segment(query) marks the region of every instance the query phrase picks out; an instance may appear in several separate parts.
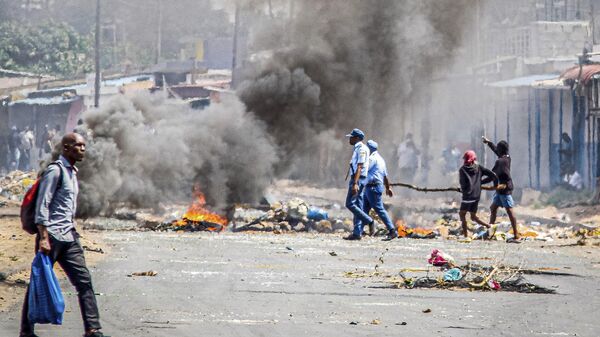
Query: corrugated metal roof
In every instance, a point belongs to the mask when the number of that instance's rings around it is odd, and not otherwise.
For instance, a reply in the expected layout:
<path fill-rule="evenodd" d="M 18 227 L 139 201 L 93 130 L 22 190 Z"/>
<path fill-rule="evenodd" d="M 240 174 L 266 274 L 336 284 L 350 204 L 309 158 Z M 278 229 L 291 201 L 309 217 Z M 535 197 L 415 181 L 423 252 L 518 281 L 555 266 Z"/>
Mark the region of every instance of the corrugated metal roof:
<path fill-rule="evenodd" d="M 559 76 L 556 74 L 535 74 L 537 75 L 532 75 L 521 77 L 514 78 L 512 79 L 494 82 L 489 83 L 485 84 L 490 87 L 502 88 L 521 87 L 529 87 L 533 86 L 535 82 L 547 80 L 555 79 Z"/>
<path fill-rule="evenodd" d="M 542 89 L 564 89 L 568 88 L 568 86 L 564 84 L 564 81 L 558 77 L 555 78 L 546 80 L 535 81 L 532 85 L 532 87 Z"/>
<path fill-rule="evenodd" d="M 600 73 L 600 64 L 586 64 L 581 67 L 578 65 L 568 69 L 561 74 L 560 78 L 567 81 L 574 81 L 580 78 L 583 84 L 586 85 L 592 77 L 596 74 Z M 579 74 L 581 69 L 581 75 Z"/>
<path fill-rule="evenodd" d="M 154 76 L 149 74 L 141 74 L 143 75 L 138 75 L 118 78 L 114 79 L 110 79 L 102 81 L 103 85 L 106 86 L 121 86 L 135 82 L 143 81 L 148 80 L 154 80 Z"/>
<path fill-rule="evenodd" d="M 70 103 L 76 100 L 81 99 L 80 96 L 73 96 L 69 97 L 59 96 L 52 97 L 48 97 L 28 98 L 11 102 L 7 105 L 11 106 L 19 104 L 36 105 L 54 105 L 61 104 Z"/>

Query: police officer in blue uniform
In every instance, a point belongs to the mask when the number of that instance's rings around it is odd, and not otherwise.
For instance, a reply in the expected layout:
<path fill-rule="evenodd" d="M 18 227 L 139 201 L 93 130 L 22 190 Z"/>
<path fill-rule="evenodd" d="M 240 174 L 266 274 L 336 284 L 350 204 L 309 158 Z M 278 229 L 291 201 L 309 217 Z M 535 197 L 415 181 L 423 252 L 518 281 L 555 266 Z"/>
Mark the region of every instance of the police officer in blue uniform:
<path fill-rule="evenodd" d="M 394 196 L 387 177 L 387 170 L 385 161 L 378 151 L 378 145 L 374 140 L 370 140 L 366 143 L 370 151 L 368 172 L 367 179 L 367 184 L 365 190 L 364 210 L 367 214 L 371 209 L 375 210 L 379 217 L 384 223 L 388 231 L 388 236 L 383 240 L 388 241 L 398 237 L 397 231 L 383 204 L 382 197 L 384 190 L 384 185 L 386 194 L 390 197 Z M 374 226 L 372 226 L 370 235 L 373 235 L 374 230 Z"/>
<path fill-rule="evenodd" d="M 354 214 L 354 229 L 352 234 L 344 238 L 347 240 L 360 240 L 363 230 L 365 224 L 371 226 L 374 220 L 363 210 L 364 195 L 364 191 L 367 181 L 367 177 L 369 165 L 369 149 L 362 141 L 365 137 L 364 132 L 359 129 L 353 129 L 351 133 L 345 136 L 349 138 L 349 144 L 355 148 L 350 162 L 349 173 L 350 178 L 348 191 L 346 201 L 346 207 Z"/>

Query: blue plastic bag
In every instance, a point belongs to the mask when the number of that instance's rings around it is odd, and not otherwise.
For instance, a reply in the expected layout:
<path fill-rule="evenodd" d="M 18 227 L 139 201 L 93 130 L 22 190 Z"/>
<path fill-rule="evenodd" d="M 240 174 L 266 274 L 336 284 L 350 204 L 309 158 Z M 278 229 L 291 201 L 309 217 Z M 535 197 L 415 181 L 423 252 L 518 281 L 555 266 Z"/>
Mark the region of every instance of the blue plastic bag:
<path fill-rule="evenodd" d="M 324 210 L 319 208 L 315 208 L 311 207 L 308 211 L 307 218 L 315 221 L 326 220 L 328 219 L 328 213 Z"/>
<path fill-rule="evenodd" d="M 48 323 L 60 325 L 62 322 L 65 305 L 59 283 L 53 271 L 52 263 L 49 257 L 39 251 L 35 257 L 32 264 L 29 288 L 28 307 L 28 317 L 31 324 L 35 323 L 48 324 Z"/>
<path fill-rule="evenodd" d="M 459 281 L 462 277 L 462 273 L 460 269 L 456 268 L 452 268 L 447 271 L 446 272 L 443 277 L 444 281 L 452 282 L 457 281 Z"/>

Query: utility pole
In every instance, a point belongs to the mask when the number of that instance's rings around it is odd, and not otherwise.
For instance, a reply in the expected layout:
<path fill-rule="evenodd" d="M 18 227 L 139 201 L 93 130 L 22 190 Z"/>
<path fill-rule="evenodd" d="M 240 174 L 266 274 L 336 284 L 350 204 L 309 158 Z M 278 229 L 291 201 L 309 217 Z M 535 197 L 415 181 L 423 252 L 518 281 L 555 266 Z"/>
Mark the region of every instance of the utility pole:
<path fill-rule="evenodd" d="M 238 36 L 239 32 L 239 5 L 240 4 L 236 3 L 234 20 L 233 45 L 232 68 L 232 85 L 231 83 L 232 88 L 235 88 L 237 84 L 236 72 L 237 62 Z"/>
<path fill-rule="evenodd" d="M 271 19 L 274 19 L 274 15 L 273 11 L 272 0 L 268 0 L 268 7 L 269 15 Z"/>
<path fill-rule="evenodd" d="M 95 73 L 94 94 L 94 107 L 99 107 L 100 89 L 100 0 L 96 0 L 96 16 L 95 39 Z"/>
<path fill-rule="evenodd" d="M 481 28 L 482 30 L 481 21 L 481 7 L 480 0 L 476 0 L 476 34 L 475 53 L 476 63 L 478 64 L 483 61 L 482 60 L 482 54 L 481 37 Z"/>
<path fill-rule="evenodd" d="M 595 33 L 596 28 L 595 15 L 595 10 L 593 1 L 590 1 L 590 20 L 592 36 L 592 47 L 595 43 L 596 45 L 596 31 Z"/>
<path fill-rule="evenodd" d="M 161 57 L 162 37 L 162 19 L 163 21 L 162 12 L 162 0 L 157 0 L 158 21 L 157 25 L 157 29 L 156 54 L 155 62 L 157 65 Z"/>
<path fill-rule="evenodd" d="M 294 28 L 295 8 L 295 0 L 289 0 L 289 11 L 288 22 L 287 33 L 286 35 L 287 41 L 286 41 L 288 46 L 291 45 L 292 38 L 294 34 Z"/>

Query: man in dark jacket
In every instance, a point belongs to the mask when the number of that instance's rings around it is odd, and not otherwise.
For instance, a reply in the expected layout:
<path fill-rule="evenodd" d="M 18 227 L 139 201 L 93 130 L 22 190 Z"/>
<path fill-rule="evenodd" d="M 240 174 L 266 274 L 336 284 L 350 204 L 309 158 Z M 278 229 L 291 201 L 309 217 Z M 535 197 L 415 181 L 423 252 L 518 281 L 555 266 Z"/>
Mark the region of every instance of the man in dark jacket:
<path fill-rule="evenodd" d="M 511 158 L 509 155 L 509 146 L 507 142 L 503 140 L 495 144 L 485 137 L 482 137 L 483 141 L 498 157 L 492 170 L 498 178 L 499 184 L 506 186 L 502 189 L 498 189 L 494 195 L 491 207 L 490 223 L 495 223 L 498 209 L 500 207 L 504 207 L 510 220 L 513 230 L 514 236 L 514 240 L 518 240 L 519 237 L 516 220 L 513 209 L 514 203 L 512 196 L 513 187 L 513 183 L 511 175 Z"/>
<path fill-rule="evenodd" d="M 467 151 L 463 156 L 464 164 L 459 170 L 459 178 L 462 195 L 462 200 L 459 214 L 462 224 L 463 234 L 466 238 L 468 234 L 466 215 L 469 211 L 472 221 L 489 228 L 489 224 L 485 223 L 477 217 L 478 204 L 480 199 L 482 182 L 482 177 L 484 176 L 489 180 L 494 182 L 494 187 L 498 186 L 498 180 L 496 176 L 493 172 L 477 163 L 477 158 L 474 151 Z"/>

